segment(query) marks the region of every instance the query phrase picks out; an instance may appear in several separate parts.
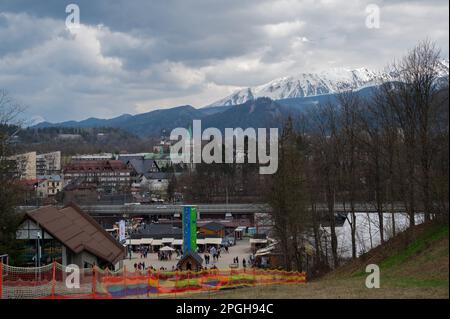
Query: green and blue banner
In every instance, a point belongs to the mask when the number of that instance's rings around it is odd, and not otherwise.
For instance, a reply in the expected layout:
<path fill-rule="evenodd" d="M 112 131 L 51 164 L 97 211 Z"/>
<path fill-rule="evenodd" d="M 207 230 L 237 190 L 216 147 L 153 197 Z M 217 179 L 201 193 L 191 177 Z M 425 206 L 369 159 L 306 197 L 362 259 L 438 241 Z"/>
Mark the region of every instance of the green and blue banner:
<path fill-rule="evenodd" d="M 182 223 L 183 231 L 183 253 L 186 254 L 189 252 L 195 252 L 197 248 L 197 208 L 192 206 L 184 206 L 183 211 Z"/>

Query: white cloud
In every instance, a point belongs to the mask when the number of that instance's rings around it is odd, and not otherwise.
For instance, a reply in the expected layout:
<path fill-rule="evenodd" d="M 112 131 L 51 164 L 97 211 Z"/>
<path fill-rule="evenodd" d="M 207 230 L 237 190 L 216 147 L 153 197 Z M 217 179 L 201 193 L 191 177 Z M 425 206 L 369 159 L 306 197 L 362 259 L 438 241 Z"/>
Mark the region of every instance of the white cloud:
<path fill-rule="evenodd" d="M 294 21 L 291 21 L 283 22 L 275 24 L 270 24 L 263 26 L 264 31 L 266 32 L 269 37 L 278 38 L 296 36 L 300 33 L 303 28 L 305 23 L 298 20 Z"/>
<path fill-rule="evenodd" d="M 279 77 L 297 73 L 318 71 L 331 67 L 381 67 L 402 55 L 419 41 L 427 37 L 437 42 L 444 57 L 448 57 L 449 1 L 398 1 L 350 0 L 346 1 L 282 0 L 231 0 L 200 3 L 194 0 L 184 0 L 171 5 L 167 2 L 137 0 L 132 2 L 99 0 L 94 3 L 86 0 L 77 1 L 81 9 L 81 29 L 71 32 L 65 28 L 65 11 L 50 2 L 41 0 L 4 0 L 0 4 L 0 86 L 29 106 L 29 114 L 41 116 L 52 121 L 86 118 L 90 116 L 110 117 L 125 113 L 143 112 L 154 108 L 190 104 L 196 106 L 206 105 L 227 95 L 237 88 L 258 85 Z M 381 12 L 381 29 L 367 29 L 365 25 L 365 7 L 372 2 L 380 6 Z"/>

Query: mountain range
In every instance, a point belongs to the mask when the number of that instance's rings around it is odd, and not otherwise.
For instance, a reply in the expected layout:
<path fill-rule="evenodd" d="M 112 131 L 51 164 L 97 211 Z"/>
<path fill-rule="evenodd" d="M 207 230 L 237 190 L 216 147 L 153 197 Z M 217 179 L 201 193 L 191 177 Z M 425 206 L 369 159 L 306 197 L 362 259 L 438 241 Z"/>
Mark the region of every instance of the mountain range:
<path fill-rule="evenodd" d="M 253 100 L 262 97 L 268 97 L 274 100 L 300 98 L 330 94 L 335 94 L 339 92 L 351 90 L 358 90 L 367 87 L 375 86 L 383 82 L 390 81 L 396 81 L 398 77 L 395 72 L 391 71 L 385 72 L 370 70 L 366 68 L 353 69 L 335 68 L 319 73 L 303 73 L 296 76 L 292 76 L 279 78 L 259 86 L 241 89 L 226 97 L 209 105 L 209 107 L 229 105 L 238 105 L 244 103 L 249 100 Z M 449 73 L 449 60 L 440 60 L 437 69 L 438 77 L 448 77 Z"/>
<path fill-rule="evenodd" d="M 397 77 L 394 72 L 378 72 L 363 68 L 351 70 L 341 68 L 319 73 L 307 73 L 294 76 L 280 78 L 259 86 L 242 89 L 205 107 L 197 108 L 187 105 L 166 109 L 162 109 L 135 115 L 125 114 L 115 118 L 107 119 L 90 118 L 82 121 L 70 121 L 59 123 L 40 122 L 32 128 L 61 127 L 78 127 L 82 128 L 95 127 L 110 127 L 122 129 L 139 136 L 160 136 L 162 132 L 168 132 L 177 127 L 188 127 L 194 119 L 202 119 L 202 127 L 216 127 L 220 129 L 227 127 L 259 127 L 278 126 L 282 117 L 300 112 L 304 112 L 310 107 L 328 101 L 334 101 L 339 92 L 352 90 L 363 96 L 367 96 L 376 86 L 385 81 L 396 81 Z M 437 71 L 441 81 L 448 83 L 449 67 L 449 60 L 442 60 L 438 66 Z"/>

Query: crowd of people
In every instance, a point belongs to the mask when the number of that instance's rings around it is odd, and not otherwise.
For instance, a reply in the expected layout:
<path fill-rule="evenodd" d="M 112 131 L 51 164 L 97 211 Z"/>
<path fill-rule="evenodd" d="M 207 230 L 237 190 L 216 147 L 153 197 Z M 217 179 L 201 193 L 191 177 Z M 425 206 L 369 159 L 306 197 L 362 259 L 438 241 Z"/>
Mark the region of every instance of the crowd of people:
<path fill-rule="evenodd" d="M 225 245 L 223 246 L 212 246 L 205 248 L 203 252 L 204 266 L 203 270 L 214 269 L 218 269 L 217 265 L 221 257 L 224 253 L 229 254 L 229 247 Z M 249 257 L 237 256 L 233 258 L 232 266 L 233 264 L 235 268 L 241 267 L 246 268 L 255 266 L 256 261 L 254 255 L 249 255 Z M 156 253 L 159 261 L 171 261 L 174 254 L 176 254 L 177 261 L 183 254 L 183 250 L 178 249 L 171 251 L 159 251 Z M 146 268 L 145 261 L 141 261 L 134 263 L 134 271 L 143 271 L 149 270 L 157 271 L 152 265 Z M 149 250 L 146 246 L 141 246 L 137 251 L 141 260 L 148 258 Z M 177 271 L 177 265 L 173 265 L 169 268 L 162 266 L 158 269 L 161 271 Z"/>
<path fill-rule="evenodd" d="M 163 261 L 173 260 L 172 259 L 172 251 L 158 251 L 158 260 Z"/>
<path fill-rule="evenodd" d="M 212 257 L 212 261 L 213 263 L 218 261 L 220 257 L 221 252 L 224 248 L 223 247 L 217 248 L 214 246 L 213 246 L 206 250 L 204 254 L 205 262 L 206 265 L 210 264 L 211 260 L 211 256 Z M 228 248 L 224 251 L 228 252 Z"/>
<path fill-rule="evenodd" d="M 134 267 L 135 271 L 140 270 L 138 271 L 145 270 L 146 270 L 145 262 L 140 262 L 138 263 L 134 263 Z"/>

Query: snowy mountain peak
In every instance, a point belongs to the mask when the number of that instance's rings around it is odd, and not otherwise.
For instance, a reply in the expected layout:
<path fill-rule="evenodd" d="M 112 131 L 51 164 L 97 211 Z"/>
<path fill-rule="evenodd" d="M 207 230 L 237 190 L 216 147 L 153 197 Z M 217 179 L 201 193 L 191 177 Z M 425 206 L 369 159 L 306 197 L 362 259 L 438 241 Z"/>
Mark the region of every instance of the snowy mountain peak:
<path fill-rule="evenodd" d="M 383 81 L 395 79 L 391 73 L 376 71 L 363 67 L 358 69 L 335 68 L 317 73 L 303 73 L 296 76 L 291 76 L 279 78 L 262 85 L 251 88 L 247 88 L 241 89 L 226 97 L 207 106 L 207 107 L 237 105 L 242 104 L 249 100 L 253 100 L 260 97 L 268 97 L 275 100 L 313 96 L 336 93 L 344 91 L 360 89 L 369 86 L 377 85 Z M 440 77 L 449 75 L 449 60 L 441 60 L 438 69 L 438 73 Z"/>

